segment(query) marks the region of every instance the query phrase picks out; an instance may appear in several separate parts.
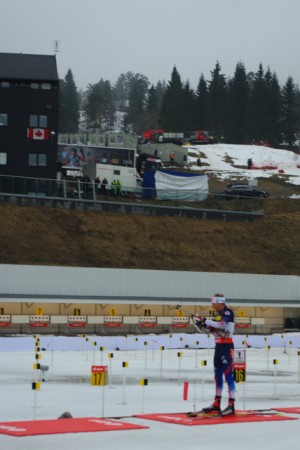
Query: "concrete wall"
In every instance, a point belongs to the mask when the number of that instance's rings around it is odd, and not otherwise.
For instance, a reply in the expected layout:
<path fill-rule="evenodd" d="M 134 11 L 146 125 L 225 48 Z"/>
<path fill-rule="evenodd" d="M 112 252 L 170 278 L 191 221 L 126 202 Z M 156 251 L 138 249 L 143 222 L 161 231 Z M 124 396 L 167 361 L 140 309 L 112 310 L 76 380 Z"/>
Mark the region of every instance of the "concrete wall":
<path fill-rule="evenodd" d="M 231 306 L 260 307 L 283 307 L 300 308 L 300 276 L 286 276 L 224 273 L 167 271 L 131 269 L 76 268 L 52 266 L 10 265 L 0 265 L 0 302 L 10 302 L 19 301 L 26 302 L 63 303 L 122 304 L 141 305 L 145 304 L 162 305 L 173 305 L 178 303 L 189 306 L 207 306 L 210 297 L 216 292 L 223 292 Z"/>

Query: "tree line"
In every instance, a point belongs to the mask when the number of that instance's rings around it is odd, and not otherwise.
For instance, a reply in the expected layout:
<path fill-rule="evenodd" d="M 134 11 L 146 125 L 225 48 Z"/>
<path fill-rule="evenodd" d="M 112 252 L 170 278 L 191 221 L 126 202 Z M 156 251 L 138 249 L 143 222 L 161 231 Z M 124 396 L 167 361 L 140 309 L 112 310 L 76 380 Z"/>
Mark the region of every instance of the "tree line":
<path fill-rule="evenodd" d="M 78 91 L 71 68 L 60 83 L 60 108 L 59 131 L 63 133 L 77 133 L 80 127 L 83 131 L 102 132 L 114 129 L 117 112 L 122 113 L 122 129 L 127 132 L 139 134 L 148 129 L 162 129 L 169 132 L 184 132 L 196 130 L 208 130 L 211 137 L 217 142 L 240 144 L 255 142 L 267 142 L 276 147 L 283 145 L 291 149 L 295 144 L 300 123 L 300 91 L 290 76 L 284 85 L 280 86 L 276 73 L 260 64 L 257 72 L 247 72 L 242 62 L 237 62 L 233 77 L 225 77 L 218 62 L 210 73 L 210 79 L 206 80 L 201 73 L 196 90 L 191 88 L 189 81 L 183 82 L 175 65 L 168 82 L 160 81 L 155 85 L 151 84 L 147 77 L 138 73 L 129 72 L 121 74 L 114 85 L 108 80 L 100 79 L 98 83 L 88 85 L 86 91 Z"/>

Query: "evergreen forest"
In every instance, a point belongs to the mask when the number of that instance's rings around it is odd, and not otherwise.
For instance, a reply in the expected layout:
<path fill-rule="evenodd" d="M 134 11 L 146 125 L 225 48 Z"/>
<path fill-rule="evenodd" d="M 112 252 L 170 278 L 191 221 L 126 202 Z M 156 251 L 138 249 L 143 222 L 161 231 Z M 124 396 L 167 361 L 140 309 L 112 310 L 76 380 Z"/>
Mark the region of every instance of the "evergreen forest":
<path fill-rule="evenodd" d="M 291 149 L 295 147 L 300 126 L 300 92 L 292 77 L 288 77 L 284 85 L 280 85 L 276 73 L 260 64 L 256 72 L 247 72 L 243 62 L 237 62 L 233 76 L 229 77 L 222 73 L 221 65 L 217 61 L 207 81 L 201 73 L 196 90 L 191 87 L 189 81 L 183 81 L 175 65 L 168 81 L 160 81 L 155 85 L 150 83 L 149 79 L 142 74 L 130 72 L 120 75 L 115 84 L 101 78 L 99 82 L 88 85 L 86 91 L 78 90 L 71 68 L 69 69 L 64 79 L 60 81 L 60 116 L 59 129 L 60 133 L 75 133 L 79 131 L 92 132 L 102 132 L 116 129 L 116 118 L 118 114 L 121 119 L 119 130 L 140 135 L 144 131 L 150 129 L 162 129 L 168 132 L 186 132 L 196 130 L 207 130 L 215 142 L 242 144 L 264 141 L 274 147 L 283 147 Z"/>

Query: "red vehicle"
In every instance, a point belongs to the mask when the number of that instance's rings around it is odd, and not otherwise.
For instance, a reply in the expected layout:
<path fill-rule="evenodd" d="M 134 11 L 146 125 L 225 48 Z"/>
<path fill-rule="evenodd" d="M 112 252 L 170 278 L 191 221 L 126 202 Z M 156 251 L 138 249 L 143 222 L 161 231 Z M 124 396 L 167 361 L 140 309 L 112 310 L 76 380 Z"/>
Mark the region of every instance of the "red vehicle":
<path fill-rule="evenodd" d="M 189 141 L 194 144 L 204 144 L 209 143 L 209 140 L 208 131 L 198 130 L 194 131 L 193 131 L 188 134 Z"/>
<path fill-rule="evenodd" d="M 181 145 L 187 141 L 193 144 L 205 144 L 209 143 L 208 131 L 201 130 L 197 130 L 185 133 L 181 132 L 166 132 L 161 129 L 155 129 L 153 130 L 146 130 L 142 135 L 142 140 L 145 142 L 157 142 L 166 143 L 170 142 L 175 143 Z"/>
<path fill-rule="evenodd" d="M 143 132 L 142 137 L 145 141 L 152 141 L 159 142 L 159 136 L 162 136 L 164 132 L 164 130 L 160 129 L 155 129 L 153 130 L 145 130 L 147 131 Z"/>

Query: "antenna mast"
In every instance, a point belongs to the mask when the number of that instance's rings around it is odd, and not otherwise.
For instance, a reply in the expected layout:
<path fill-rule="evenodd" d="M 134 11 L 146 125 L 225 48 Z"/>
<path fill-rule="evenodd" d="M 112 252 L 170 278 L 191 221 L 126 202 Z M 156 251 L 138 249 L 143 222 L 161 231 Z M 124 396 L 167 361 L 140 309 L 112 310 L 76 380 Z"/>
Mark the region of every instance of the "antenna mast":
<path fill-rule="evenodd" d="M 55 40 L 53 44 L 55 54 L 56 52 L 57 54 L 60 50 L 60 44 L 59 40 Z"/>

